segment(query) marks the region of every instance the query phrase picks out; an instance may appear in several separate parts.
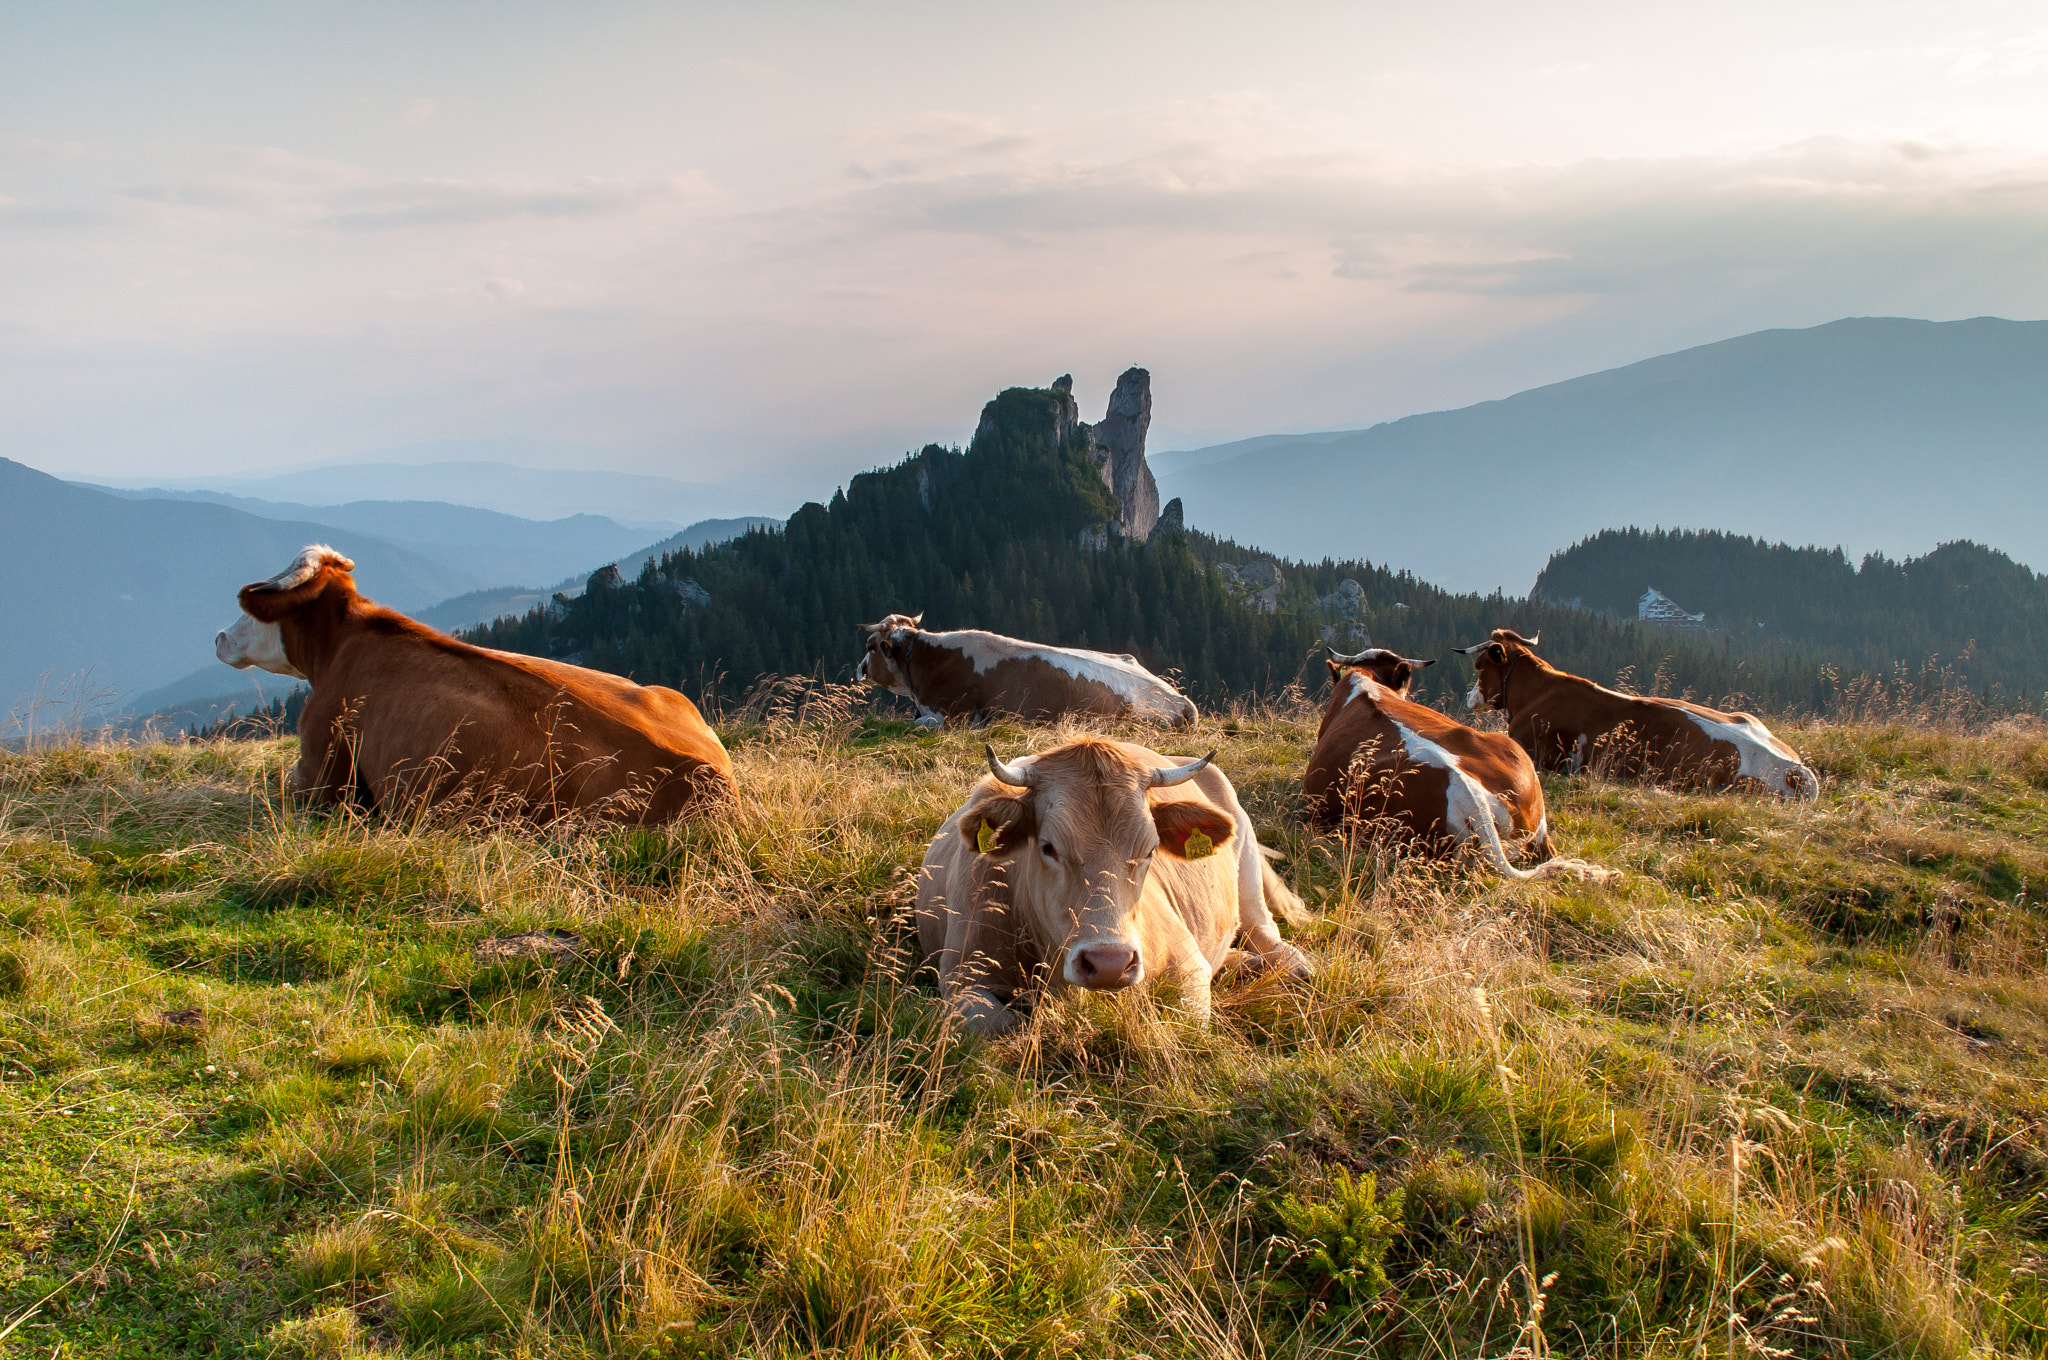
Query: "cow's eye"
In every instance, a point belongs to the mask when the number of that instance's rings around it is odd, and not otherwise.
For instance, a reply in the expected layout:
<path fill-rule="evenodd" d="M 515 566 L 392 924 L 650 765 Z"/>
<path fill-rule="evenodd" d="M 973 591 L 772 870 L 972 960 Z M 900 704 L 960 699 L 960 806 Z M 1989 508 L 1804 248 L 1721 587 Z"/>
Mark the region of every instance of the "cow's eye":
<path fill-rule="evenodd" d="M 1050 860 L 1058 862 L 1060 858 L 1059 853 L 1054 845 L 1048 841 L 1041 841 L 1041 852 Z"/>

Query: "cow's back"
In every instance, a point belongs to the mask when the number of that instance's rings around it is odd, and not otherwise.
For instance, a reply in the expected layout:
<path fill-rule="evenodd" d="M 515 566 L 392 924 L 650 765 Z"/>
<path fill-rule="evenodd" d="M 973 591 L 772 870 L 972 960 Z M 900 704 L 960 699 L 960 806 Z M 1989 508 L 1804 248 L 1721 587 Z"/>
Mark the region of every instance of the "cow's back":
<path fill-rule="evenodd" d="M 1592 768 L 1621 777 L 1648 777 L 1685 783 L 1721 784 L 1732 779 L 1740 760 L 1736 750 L 1704 733 L 1687 702 L 1652 696 L 1627 695 L 1582 680 L 1549 702 L 1531 707 L 1511 720 L 1510 732 L 1542 769 Z"/>
<path fill-rule="evenodd" d="M 972 717 L 1000 711 L 1039 722 L 1066 716 L 1116 717 L 1130 714 L 1176 728 L 1190 725 L 1197 715 L 1193 702 L 1129 657 L 1033 644 L 973 629 L 920 635 L 912 680 L 916 702 L 933 712 L 950 717 Z"/>
<path fill-rule="evenodd" d="M 674 816 L 711 785 L 731 787 L 730 758 L 686 695 L 555 662 L 481 649 L 420 630 L 381 628 L 374 621 L 345 640 L 301 724 L 341 722 L 354 747 L 355 784 L 374 799 L 439 796 L 455 785 L 481 777 L 536 809 L 554 813 L 619 800 L 633 820 L 658 821 Z"/>
<path fill-rule="evenodd" d="M 1457 840 L 1450 813 L 1453 766 L 1506 806 L 1518 833 L 1535 836 L 1547 829 L 1541 787 L 1529 756 L 1511 737 L 1479 731 L 1380 686 L 1367 687 L 1354 676 L 1354 691 L 1319 736 L 1303 782 L 1311 813 L 1321 825 L 1335 825 L 1351 814 L 1363 822 L 1392 821 L 1426 848 L 1446 849 Z"/>

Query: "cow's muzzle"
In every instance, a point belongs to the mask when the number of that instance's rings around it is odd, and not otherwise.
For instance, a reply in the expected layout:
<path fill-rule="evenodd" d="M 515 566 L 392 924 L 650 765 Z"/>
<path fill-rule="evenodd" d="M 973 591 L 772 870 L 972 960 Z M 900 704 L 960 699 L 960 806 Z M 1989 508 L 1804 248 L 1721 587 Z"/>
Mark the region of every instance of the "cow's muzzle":
<path fill-rule="evenodd" d="M 1139 948 L 1135 944 L 1107 941 L 1076 946 L 1065 970 L 1070 983 L 1092 990 L 1121 990 L 1137 984 L 1143 978 L 1144 968 Z"/>

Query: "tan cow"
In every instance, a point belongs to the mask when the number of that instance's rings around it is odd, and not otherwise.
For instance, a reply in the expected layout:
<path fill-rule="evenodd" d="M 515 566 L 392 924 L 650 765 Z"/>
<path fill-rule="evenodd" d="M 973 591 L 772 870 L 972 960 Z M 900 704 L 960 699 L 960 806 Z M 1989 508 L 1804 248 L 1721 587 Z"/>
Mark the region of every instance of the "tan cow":
<path fill-rule="evenodd" d="M 280 575 L 240 590 L 241 617 L 215 639 L 219 660 L 306 679 L 312 686 L 301 717 L 295 788 L 323 805 L 346 801 L 385 810 L 441 800 L 460 790 L 542 818 L 583 810 L 636 824 L 666 821 L 733 786 L 729 756 L 689 699 L 676 691 L 554 661 L 479 648 L 441 634 L 359 595 L 352 580 L 353 562 L 325 545 L 311 545 Z"/>
<path fill-rule="evenodd" d="M 917 920 L 923 952 L 936 963 L 946 1001 L 971 1029 L 989 1035 L 1018 1024 L 1011 1000 L 1041 975 L 1053 986 L 1116 992 L 1166 976 L 1178 979 L 1187 1009 L 1206 1020 L 1212 980 L 1240 937 L 1252 952 L 1240 962 L 1306 977 L 1309 962 L 1279 936 L 1273 917 L 1299 912 L 1300 902 L 1273 872 L 1229 780 L 1210 764 L 1213 753 L 1190 763 L 1126 743 L 1089 737 L 1005 765 L 987 748 L 990 771 L 929 844 L 917 885 Z"/>
<path fill-rule="evenodd" d="M 1509 629 L 1494 629 L 1487 642 L 1456 650 L 1473 658 L 1474 680 L 1467 702 L 1475 711 L 1493 709 L 1507 713 L 1510 734 L 1530 755 L 1538 768 L 1576 773 L 1590 764 L 1610 774 L 1700 788 L 1750 787 L 1808 802 L 1818 798 L 1819 779 L 1794 751 L 1751 714 L 1725 711 L 1674 698 L 1627 695 L 1555 668 L 1536 654 L 1537 638 L 1525 638 Z"/>
<path fill-rule="evenodd" d="M 1197 707 L 1163 678 L 1154 675 L 1129 654 L 1111 654 L 1032 643 L 978 630 L 927 632 L 920 628 L 921 615 L 892 614 L 875 623 L 860 625 L 870 635 L 858 677 L 912 700 L 920 712 L 919 725 L 937 726 L 954 717 L 980 722 L 995 713 L 1010 713 L 1036 721 L 1070 715 L 1135 716 L 1178 731 L 1193 724 Z"/>
<path fill-rule="evenodd" d="M 1476 848 L 1499 873 L 1515 879 L 1571 877 L 1605 882 L 1615 874 L 1578 860 L 1552 859 L 1543 791 L 1530 757 L 1508 736 L 1477 731 L 1400 694 L 1415 664 L 1381 649 L 1329 659 L 1332 691 L 1304 777 L 1304 790 L 1312 820 L 1323 826 L 1347 825 L 1391 829 L 1420 854 L 1447 854 L 1464 845 Z M 1527 871 L 1513 866 L 1506 848 L 1511 842 L 1544 862 Z"/>

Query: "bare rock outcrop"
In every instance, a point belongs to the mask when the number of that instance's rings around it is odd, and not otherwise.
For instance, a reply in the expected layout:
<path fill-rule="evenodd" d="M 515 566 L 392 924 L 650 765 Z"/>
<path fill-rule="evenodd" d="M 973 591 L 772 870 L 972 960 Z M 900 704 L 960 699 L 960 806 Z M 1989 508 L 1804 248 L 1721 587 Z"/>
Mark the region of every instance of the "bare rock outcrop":
<path fill-rule="evenodd" d="M 1234 592 L 1240 592 L 1247 606 L 1259 612 L 1276 612 L 1286 579 L 1276 563 L 1268 560 L 1255 560 L 1242 565 L 1220 564 L 1215 568 Z"/>
<path fill-rule="evenodd" d="M 1104 420 L 1091 426 L 1081 421 L 1078 404 L 1072 394 L 1073 376 L 1063 374 L 1049 385 L 1058 400 L 1054 439 L 1062 443 L 1077 430 L 1086 434 L 1095 465 L 1119 506 L 1115 528 L 1126 540 L 1146 541 L 1161 518 L 1158 488 L 1145 456 L 1145 443 L 1151 416 L 1150 372 L 1137 366 L 1123 372 L 1110 398 Z M 993 406 L 986 408 L 976 438 L 994 417 Z"/>
<path fill-rule="evenodd" d="M 1160 503 L 1156 481 L 1145 457 L 1145 442 L 1150 423 L 1152 406 L 1148 370 L 1134 366 L 1122 373 L 1109 401 L 1104 419 L 1089 430 L 1099 470 L 1118 502 L 1124 536 L 1136 542 L 1148 539 L 1160 516 Z"/>

